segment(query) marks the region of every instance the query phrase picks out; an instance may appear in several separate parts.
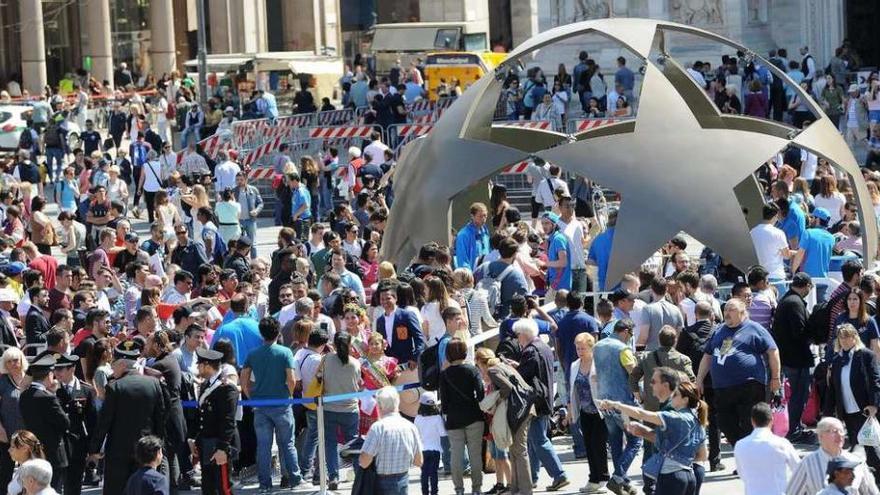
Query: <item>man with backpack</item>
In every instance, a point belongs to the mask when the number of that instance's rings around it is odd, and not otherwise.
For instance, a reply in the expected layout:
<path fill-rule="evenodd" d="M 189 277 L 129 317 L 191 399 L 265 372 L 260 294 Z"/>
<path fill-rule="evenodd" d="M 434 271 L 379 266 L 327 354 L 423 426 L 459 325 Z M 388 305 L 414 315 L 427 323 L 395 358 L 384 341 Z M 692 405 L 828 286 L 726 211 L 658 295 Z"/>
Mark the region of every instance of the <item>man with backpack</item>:
<path fill-rule="evenodd" d="M 523 272 L 514 262 L 518 249 L 518 245 L 514 239 L 506 236 L 499 244 L 498 249 L 500 256 L 499 260 L 485 263 L 477 268 L 474 273 L 477 289 L 486 290 L 488 305 L 496 320 L 504 319 L 509 315 L 511 301 L 515 295 L 524 295 L 528 293 L 527 281 Z"/>
<path fill-rule="evenodd" d="M 50 177 L 52 182 L 61 180 L 64 163 L 64 157 L 67 151 L 66 140 L 67 132 L 61 124 L 63 117 L 54 116 L 50 121 L 43 135 L 43 141 L 46 157 L 46 161 L 47 173 Z"/>
<path fill-rule="evenodd" d="M 30 151 L 32 156 L 36 158 L 39 154 L 39 147 L 38 134 L 34 127 L 35 124 L 30 124 L 24 129 L 23 129 L 19 137 L 18 149 Z"/>
<path fill-rule="evenodd" d="M 13 173 L 14 178 L 21 182 L 26 182 L 37 188 L 40 196 L 43 196 L 43 187 L 40 175 L 39 168 L 36 163 L 31 160 L 31 152 L 23 149 L 18 151 L 18 162 Z"/>

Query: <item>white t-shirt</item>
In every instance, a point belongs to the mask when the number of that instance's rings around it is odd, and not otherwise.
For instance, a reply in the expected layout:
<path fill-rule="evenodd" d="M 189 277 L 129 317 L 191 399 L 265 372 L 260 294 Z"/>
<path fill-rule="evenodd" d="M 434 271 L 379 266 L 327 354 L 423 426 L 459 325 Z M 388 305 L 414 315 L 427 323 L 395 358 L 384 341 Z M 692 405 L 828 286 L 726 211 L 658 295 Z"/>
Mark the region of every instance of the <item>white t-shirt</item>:
<path fill-rule="evenodd" d="M 236 188 L 236 176 L 241 170 L 237 163 L 227 160 L 215 167 L 216 187 L 215 189 L 219 192 L 228 189 L 232 189 Z"/>
<path fill-rule="evenodd" d="M 141 174 L 144 174 L 144 181 L 143 190 L 147 192 L 158 192 L 162 187 L 159 179 L 162 173 L 162 168 L 160 162 L 153 160 L 155 161 L 149 161 L 144 164 L 144 169 Z"/>
<path fill-rule="evenodd" d="M 547 179 L 542 180 L 538 186 L 536 200 L 546 207 L 555 207 L 557 203 L 556 200 L 555 191 L 563 191 L 567 196 L 569 193 L 567 183 L 560 179 L 551 177 Z M 550 181 L 553 185 L 553 190 L 550 189 Z"/>
<path fill-rule="evenodd" d="M 425 304 L 421 311 L 423 322 L 428 323 L 428 330 L 426 340 L 426 345 L 430 346 L 437 342 L 446 332 L 445 324 L 440 312 L 439 303 L 435 301 Z M 461 309 L 459 303 L 450 297 L 447 302 L 447 306 Z"/>
<path fill-rule="evenodd" d="M 816 172 L 818 167 L 818 156 L 805 150 L 801 150 L 801 155 L 802 167 L 800 175 L 805 179 L 810 181 L 815 179 Z"/>
<path fill-rule="evenodd" d="M 379 140 L 371 142 L 364 150 L 363 154 L 370 157 L 371 159 L 370 163 L 377 165 L 381 165 L 385 163 L 385 159 L 384 152 L 390 148 Z"/>
<path fill-rule="evenodd" d="M 420 415 L 416 416 L 414 423 L 419 432 L 420 437 L 422 442 L 424 451 L 435 451 L 442 452 L 441 442 L 441 438 L 447 436 L 442 417 L 439 415 L 423 416 Z"/>
<path fill-rule="evenodd" d="M 840 210 L 846 202 L 845 196 L 839 192 L 834 192 L 829 198 L 819 194 L 814 197 L 814 204 L 816 208 L 821 207 L 827 209 L 830 214 L 830 219 L 827 225 L 833 225 L 838 222 L 841 218 Z"/>
<path fill-rule="evenodd" d="M 569 241 L 569 254 L 571 257 L 571 269 L 582 269 L 586 268 L 583 243 L 584 233 L 582 223 L 573 217 L 571 224 L 566 224 L 562 227 L 562 231 Z"/>
<path fill-rule="evenodd" d="M 784 262 L 780 250 L 788 247 L 788 243 L 784 232 L 780 229 L 772 225 L 763 223 L 754 227 L 750 233 L 757 255 L 760 265 L 767 269 L 770 278 L 784 280 L 785 278 Z"/>

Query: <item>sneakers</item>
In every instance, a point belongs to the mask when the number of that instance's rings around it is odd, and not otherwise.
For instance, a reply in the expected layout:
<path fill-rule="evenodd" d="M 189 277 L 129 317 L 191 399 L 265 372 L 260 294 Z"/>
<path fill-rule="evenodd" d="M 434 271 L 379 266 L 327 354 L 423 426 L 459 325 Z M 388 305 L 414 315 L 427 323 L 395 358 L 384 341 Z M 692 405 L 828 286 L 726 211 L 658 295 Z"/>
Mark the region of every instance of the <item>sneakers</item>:
<path fill-rule="evenodd" d="M 291 488 L 291 482 L 289 477 L 287 476 L 282 475 L 280 481 L 280 485 L 278 486 L 282 489 L 284 489 Z"/>
<path fill-rule="evenodd" d="M 710 462 L 710 472 L 718 472 L 723 471 L 727 468 L 726 467 L 722 462 L 719 461 L 715 462 Z"/>
<path fill-rule="evenodd" d="M 552 484 L 546 487 L 546 491 L 556 491 L 570 484 L 570 482 L 566 477 L 561 477 L 556 479 Z"/>
<path fill-rule="evenodd" d="M 579 490 L 580 493 L 593 494 L 607 494 L 608 492 L 603 483 L 598 483 L 590 482 Z"/>
<path fill-rule="evenodd" d="M 496 483 L 492 488 L 492 489 L 486 492 L 485 491 L 485 495 L 500 495 L 503 493 L 507 492 L 507 488 L 504 485 L 500 483 Z"/>
<path fill-rule="evenodd" d="M 606 485 L 607 489 L 608 490 L 617 495 L 630 495 L 631 491 L 629 485 L 616 479 L 612 478 Z"/>

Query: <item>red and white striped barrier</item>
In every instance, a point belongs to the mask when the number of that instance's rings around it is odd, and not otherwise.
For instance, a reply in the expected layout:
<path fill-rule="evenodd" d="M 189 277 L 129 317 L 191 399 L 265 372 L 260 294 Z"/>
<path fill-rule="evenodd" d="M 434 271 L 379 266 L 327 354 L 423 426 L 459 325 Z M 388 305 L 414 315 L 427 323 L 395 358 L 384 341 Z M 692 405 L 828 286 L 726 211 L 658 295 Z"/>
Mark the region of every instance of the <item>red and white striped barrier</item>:
<path fill-rule="evenodd" d="M 408 111 L 417 113 L 430 111 L 434 109 L 434 102 L 430 100 L 426 99 L 422 99 L 406 105 Z"/>
<path fill-rule="evenodd" d="M 525 173 L 529 165 L 529 161 L 522 161 L 518 163 L 507 167 L 506 167 L 499 172 L 501 174 L 518 174 Z"/>
<path fill-rule="evenodd" d="M 262 168 L 257 168 L 251 169 L 248 175 L 249 180 L 259 180 L 270 179 L 274 178 L 275 172 L 272 167 L 266 167 Z"/>
<path fill-rule="evenodd" d="M 547 130 L 552 130 L 552 122 L 548 121 L 511 121 L 507 122 L 504 122 L 500 124 L 503 127 L 516 127 L 532 129 Z"/>
<path fill-rule="evenodd" d="M 342 109 L 341 110 L 337 110 L 318 112 L 315 115 L 315 124 L 321 126 L 345 125 L 350 124 L 354 121 L 355 117 L 354 109 Z"/>
<path fill-rule="evenodd" d="M 435 112 L 417 116 L 412 118 L 412 124 L 432 124 L 436 120 L 436 116 Z"/>
<path fill-rule="evenodd" d="M 438 99 L 435 105 L 435 109 L 445 109 L 449 107 L 455 101 L 456 97 L 444 97 Z"/>
<path fill-rule="evenodd" d="M 586 119 L 578 122 L 575 132 L 583 132 L 600 127 L 607 125 L 612 124 L 618 121 L 617 119 Z"/>
<path fill-rule="evenodd" d="M 276 121 L 275 127 L 306 127 L 312 125 L 312 116 L 315 114 L 300 114 L 291 116 L 278 118 Z M 264 121 L 266 126 L 268 126 L 268 121 Z"/>
<path fill-rule="evenodd" d="M 342 126 L 320 127 L 316 127 L 309 130 L 309 138 L 313 139 L 328 138 L 368 138 L 375 127 L 366 125 L 364 126 Z"/>
<path fill-rule="evenodd" d="M 411 136 L 415 137 L 422 136 L 426 134 L 433 129 L 433 125 L 420 125 L 414 124 L 412 125 L 405 125 L 401 126 L 398 130 L 398 136 L 402 138 Z"/>
<path fill-rule="evenodd" d="M 282 142 L 282 137 L 277 137 L 259 146 L 250 152 L 242 161 L 242 166 L 249 166 L 251 165 L 261 158 L 273 152 L 279 148 Z"/>
<path fill-rule="evenodd" d="M 217 153 L 222 150 L 227 150 L 231 147 L 231 143 L 222 139 L 221 136 L 215 134 L 198 142 L 198 144 L 206 154 L 212 158 L 216 158 Z M 176 160 L 177 166 L 181 163 L 186 150 L 182 150 L 177 153 Z"/>

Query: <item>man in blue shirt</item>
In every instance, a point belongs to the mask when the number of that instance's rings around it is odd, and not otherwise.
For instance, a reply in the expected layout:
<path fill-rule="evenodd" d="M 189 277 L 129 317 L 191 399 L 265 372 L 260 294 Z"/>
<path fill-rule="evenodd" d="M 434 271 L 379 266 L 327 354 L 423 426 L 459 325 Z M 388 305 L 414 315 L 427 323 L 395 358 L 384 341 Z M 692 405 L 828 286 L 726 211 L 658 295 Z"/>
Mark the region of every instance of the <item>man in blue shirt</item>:
<path fill-rule="evenodd" d="M 706 343 L 696 382 L 701 391 L 706 374 L 711 373 L 715 409 L 719 427 L 731 444 L 750 434 L 752 429 L 748 413 L 755 404 L 765 401 L 768 393 L 775 393 L 781 389 L 781 369 L 778 348 L 772 336 L 760 325 L 748 319 L 745 303 L 737 298 L 731 298 L 726 304 L 724 310 L 724 324 L 719 326 Z"/>
<path fill-rule="evenodd" d="M 824 208 L 819 207 L 814 209 L 810 221 L 810 228 L 805 230 L 800 241 L 798 250 L 793 258 L 791 267 L 794 274 L 800 271 L 806 272 L 812 277 L 827 277 L 830 265 L 833 248 L 836 242 L 834 236 L 826 230 L 831 214 Z"/>
<path fill-rule="evenodd" d="M 806 217 L 804 212 L 798 203 L 795 198 L 789 196 L 788 185 L 783 181 L 778 181 L 773 184 L 771 191 L 771 195 L 775 203 L 779 209 L 779 218 L 781 219 L 777 225 L 785 234 L 791 249 L 797 249 L 800 238 L 806 229 Z"/>
<path fill-rule="evenodd" d="M 569 370 L 572 364 L 577 358 L 574 340 L 578 334 L 586 332 L 592 334 L 598 342 L 599 328 L 598 321 L 583 310 L 583 300 L 578 293 L 571 292 L 567 295 L 566 302 L 569 310 L 560 320 L 556 331 L 557 347 L 557 353 L 560 358 L 563 370 Z M 568 373 L 564 373 L 567 383 L 569 378 Z"/>
<path fill-rule="evenodd" d="M 597 266 L 597 278 L 599 290 L 606 290 L 606 277 L 608 266 L 610 259 L 613 240 L 617 217 L 617 209 L 609 211 L 606 229 L 602 234 L 597 235 L 590 247 L 588 255 L 587 264 Z"/>
<path fill-rule="evenodd" d="M 544 212 L 541 222 L 544 233 L 548 236 L 547 261 L 547 298 L 551 297 L 560 289 L 570 290 L 572 281 L 570 248 L 568 238 L 561 232 L 558 226 L 560 219 L 557 214 L 550 212 Z"/>
<path fill-rule="evenodd" d="M 251 399 L 289 399 L 292 395 L 296 385 L 294 357 L 290 349 L 276 343 L 281 330 L 278 321 L 270 316 L 259 321 L 260 346 L 251 353 L 245 361 L 241 374 L 241 384 L 244 395 Z M 272 488 L 271 463 L 271 452 L 273 440 L 277 437 L 279 456 L 283 456 L 283 464 L 288 472 L 291 489 L 302 483 L 293 437 L 295 428 L 291 405 L 254 408 L 254 425 L 257 443 L 257 461 L 259 485 L 261 491 Z"/>
<path fill-rule="evenodd" d="M 458 268 L 468 268 L 473 272 L 477 266 L 479 259 L 489 253 L 489 232 L 486 222 L 488 215 L 488 210 L 485 204 L 481 203 L 473 203 L 470 208 L 471 221 L 460 230 L 456 236 L 455 249 L 455 266 Z"/>
<path fill-rule="evenodd" d="M 629 102 L 633 97 L 634 81 L 635 77 L 633 71 L 626 66 L 626 59 L 622 56 L 617 58 L 618 69 L 615 74 L 615 85 L 619 85 L 623 86 L 624 94 Z"/>
<path fill-rule="evenodd" d="M 215 344 L 223 339 L 228 339 L 231 343 L 235 352 L 237 363 L 245 363 L 246 359 L 251 352 L 263 345 L 263 340 L 260 334 L 257 321 L 247 316 L 248 308 L 248 299 L 243 293 L 236 293 L 230 301 L 230 309 L 235 315 L 235 319 L 220 326 L 211 341 Z"/>
<path fill-rule="evenodd" d="M 305 235 L 308 231 L 311 218 L 311 196 L 306 186 L 301 181 L 299 174 L 294 172 L 288 175 L 288 182 L 291 192 L 292 203 L 291 210 L 291 218 L 293 226 L 298 238 L 302 240 L 306 239 Z"/>

